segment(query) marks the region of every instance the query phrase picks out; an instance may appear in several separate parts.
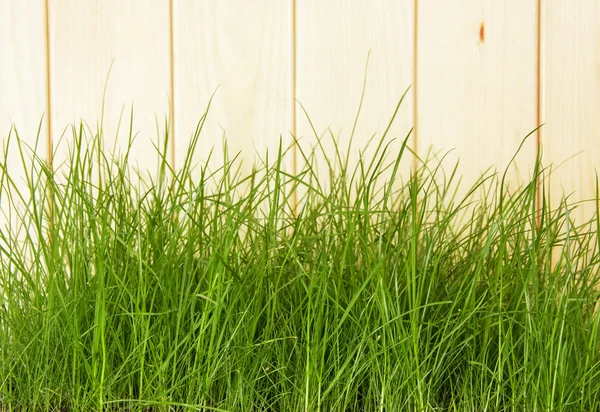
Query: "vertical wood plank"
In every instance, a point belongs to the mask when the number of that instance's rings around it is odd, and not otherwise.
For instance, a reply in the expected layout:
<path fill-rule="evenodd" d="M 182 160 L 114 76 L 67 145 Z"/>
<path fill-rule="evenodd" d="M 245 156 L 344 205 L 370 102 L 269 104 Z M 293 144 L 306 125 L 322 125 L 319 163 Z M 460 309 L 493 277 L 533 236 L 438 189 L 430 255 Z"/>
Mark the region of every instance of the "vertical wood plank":
<path fill-rule="evenodd" d="M 223 163 L 221 147 L 225 136 L 231 158 L 240 151 L 243 161 L 241 172 L 243 176 L 249 174 L 256 154 L 263 158 L 268 149 L 271 163 L 277 153 L 280 135 L 283 139 L 284 150 L 291 142 L 293 100 L 292 53 L 292 0 L 281 1 L 257 0 L 241 2 L 233 0 L 214 0 L 199 2 L 191 0 L 173 2 L 175 118 L 176 149 L 175 164 L 180 167 L 185 159 L 190 139 L 214 91 L 218 88 L 193 160 L 195 164 L 205 161 L 211 149 L 215 148 L 211 160 L 211 168 L 221 167 Z"/>
<path fill-rule="evenodd" d="M 37 152 L 42 159 L 46 158 L 47 142 L 47 127 L 42 127 L 38 140 L 38 128 L 47 108 L 45 13 L 45 5 L 43 0 L 26 0 L 22 1 L 0 1 L 0 76 L 0 143 L 2 143 L 2 163 L 4 159 L 4 148 L 12 124 L 16 129 L 22 141 L 33 149 L 37 139 L 38 141 Z M 28 189 L 24 179 L 24 171 L 13 135 L 7 158 L 7 171 L 16 184 L 16 189 L 26 196 Z M 7 216 L 9 205 L 8 193 L 3 191 L 0 195 L 0 230 L 4 230 L 9 221 Z M 13 229 L 17 229 L 18 219 L 13 213 L 11 225 Z"/>
<path fill-rule="evenodd" d="M 462 0 L 458 2 L 448 2 L 444 0 L 433 0 L 421 4 L 417 26 L 417 78 L 418 85 L 417 108 L 417 135 L 419 156 L 425 157 L 429 149 L 441 156 L 455 148 L 444 163 L 448 170 L 460 158 L 461 166 L 458 171 L 464 178 L 459 193 L 464 194 L 489 166 L 503 173 L 525 136 L 537 127 L 537 15 L 536 0 L 509 0 L 500 2 L 491 0 Z M 537 147 L 536 136 L 531 136 L 516 160 L 517 169 L 511 168 L 509 175 L 510 183 L 518 183 L 530 180 Z"/>
<path fill-rule="evenodd" d="M 0 1 L 0 48 L 2 55 L 0 62 L 0 130 L 4 139 L 12 123 L 18 128 L 22 138 L 27 139 L 32 143 L 35 139 L 39 123 L 46 110 L 46 73 L 45 12 L 43 0 L 27 0 L 16 2 Z M 45 143 L 45 131 L 42 139 Z"/>
<path fill-rule="evenodd" d="M 95 0 L 82 2 L 78 0 L 50 0 L 50 55 L 53 116 L 53 134 L 55 145 L 68 123 L 78 124 L 81 118 L 87 122 L 94 133 L 101 116 L 105 81 L 109 79 L 104 110 L 103 136 L 106 148 L 110 150 L 115 142 L 123 149 L 128 140 L 130 111 L 132 106 L 134 111 L 133 134 L 139 133 L 133 146 L 131 161 L 143 170 L 153 170 L 156 164 L 157 155 L 152 143 L 164 137 L 164 122 L 169 113 L 170 57 L 169 44 L 169 0 Z M 119 131 L 117 126 L 123 109 L 123 121 Z"/>
<path fill-rule="evenodd" d="M 599 2 L 568 2 L 553 0 L 544 0 L 542 12 L 542 117 L 545 124 L 541 131 L 543 163 L 547 166 L 553 164 L 550 187 L 554 207 L 558 206 L 562 195 L 573 195 L 568 199 L 569 203 L 584 201 L 571 216 L 581 224 L 592 218 L 596 209 L 596 202 L 590 200 L 595 199 L 595 172 L 600 169 L 600 132 L 598 132 L 600 99 L 600 9 Z"/>
<path fill-rule="evenodd" d="M 350 3 L 342 0 L 303 0 L 297 2 L 297 98 L 306 109 L 322 141 L 329 160 L 335 164 L 335 147 L 328 131 L 328 127 L 338 141 L 340 152 L 346 154 L 360 101 L 366 71 L 367 79 L 364 100 L 348 158 L 350 174 L 358 164 L 361 151 L 366 161 L 370 161 L 402 95 L 413 81 L 414 21 L 414 0 L 405 0 L 393 2 L 358 0 Z M 389 163 L 395 160 L 403 141 L 413 125 L 412 93 L 409 92 L 384 143 L 392 142 L 387 159 Z M 302 147 L 306 149 L 318 142 L 303 111 L 298 107 L 298 134 Z M 322 157 L 318 161 L 319 173 L 326 179 L 327 166 Z M 412 160 L 407 155 L 401 170 L 408 172 Z M 375 134 L 372 144 L 366 145 Z M 366 65 L 369 55 L 368 70 Z"/>

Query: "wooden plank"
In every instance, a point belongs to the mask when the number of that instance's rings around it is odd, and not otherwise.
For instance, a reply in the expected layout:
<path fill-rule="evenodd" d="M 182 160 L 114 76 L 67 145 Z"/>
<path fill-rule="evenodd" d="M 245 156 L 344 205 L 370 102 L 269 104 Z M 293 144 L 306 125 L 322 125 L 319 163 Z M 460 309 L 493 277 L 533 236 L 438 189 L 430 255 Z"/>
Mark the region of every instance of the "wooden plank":
<path fill-rule="evenodd" d="M 542 52 L 541 56 L 542 80 L 542 119 L 545 124 L 541 133 L 543 161 L 547 166 L 554 164 L 550 188 L 554 207 L 558 206 L 562 195 L 572 195 L 569 199 L 569 203 L 586 200 L 570 216 L 580 223 L 589 221 L 595 213 L 596 203 L 590 199 L 596 199 L 595 176 L 596 170 L 600 170 L 600 133 L 598 126 L 600 119 L 598 112 L 600 103 L 600 2 L 568 2 L 553 0 L 542 1 Z"/>
<path fill-rule="evenodd" d="M 292 0 L 282 1 L 256 0 L 241 2 L 233 0 L 213 0 L 200 2 L 187 0 L 173 2 L 176 159 L 175 163 L 179 168 L 183 164 L 191 137 L 214 91 L 218 88 L 193 160 L 194 164 L 205 161 L 211 149 L 215 149 L 210 165 L 213 170 L 223 165 L 222 143 L 225 136 L 231 157 L 240 152 L 243 160 L 241 175 L 249 174 L 257 153 L 263 158 L 268 149 L 271 163 L 276 155 L 281 135 L 285 149 L 291 142 L 293 100 L 292 53 Z M 284 166 L 291 170 L 291 162 Z M 292 161 L 291 153 L 287 160 Z"/>
<path fill-rule="evenodd" d="M 303 0 L 297 2 L 297 98 L 305 108 L 323 143 L 327 156 L 319 156 L 317 163 L 322 182 L 326 180 L 327 167 L 325 157 L 335 164 L 335 147 L 328 131 L 328 127 L 338 141 L 340 151 L 346 155 L 360 102 L 366 72 L 367 80 L 363 104 L 348 158 L 350 174 L 357 167 L 360 153 L 366 161 L 370 161 L 402 95 L 413 81 L 414 9 L 412 0 L 391 2 L 359 0 L 351 3 L 341 0 Z M 413 125 L 412 93 L 409 92 L 384 143 L 392 142 L 387 159 L 390 163 L 396 159 L 402 142 Z M 302 147 L 306 149 L 318 141 L 303 111 L 298 107 L 298 134 Z M 407 175 L 412 161 L 407 155 L 402 165 L 402 175 Z M 390 177 L 388 173 L 380 178 L 382 183 Z M 373 143 L 366 145 L 375 134 Z M 366 66 L 368 55 L 369 59 L 367 71 Z"/>
<path fill-rule="evenodd" d="M 0 135 L 2 162 L 4 158 L 4 148 L 12 124 L 15 126 L 22 141 L 33 148 L 38 137 L 38 128 L 47 108 L 45 9 L 44 0 L 26 0 L 22 1 L 0 1 L 0 85 Z M 26 202 L 28 189 L 24 179 L 25 174 L 13 136 L 7 159 L 8 173 L 17 185 L 16 189 L 24 195 Z M 0 196 L 1 211 L 0 216 L 0 230 L 4 230 L 9 221 L 6 215 L 10 204 L 8 193 L 3 190 Z M 47 144 L 47 130 L 45 122 L 40 132 L 37 152 L 42 159 L 46 158 Z M 12 214 L 12 228 L 17 230 L 19 218 Z M 20 205 L 20 213 L 24 213 L 25 205 Z M 22 240 L 25 234 L 22 230 L 18 237 Z M 15 192 L 14 199 L 18 199 Z"/>
<path fill-rule="evenodd" d="M 17 126 L 22 138 L 34 142 L 37 132 L 39 123 L 46 110 L 46 74 L 45 9 L 43 0 L 26 0 L 17 2 L 0 2 L 0 49 L 2 53 L 0 68 L 0 127 L 4 139 L 12 123 Z"/>
<path fill-rule="evenodd" d="M 152 143 L 157 141 L 157 119 L 160 137 L 164 138 L 164 121 L 169 112 L 169 89 L 170 81 L 169 0 L 95 0 L 82 2 L 78 0 L 50 0 L 50 60 L 53 119 L 53 133 L 55 145 L 68 124 L 86 120 L 94 133 L 101 117 L 104 87 L 112 63 L 104 109 L 103 136 L 106 148 L 111 149 L 115 142 L 123 149 L 128 139 L 130 110 L 133 104 L 134 112 L 133 133 L 139 132 L 133 147 L 131 161 L 142 169 L 153 170 L 156 164 L 157 155 Z M 117 124 L 124 108 L 124 118 L 117 138 Z"/>
<path fill-rule="evenodd" d="M 459 197 L 491 166 L 502 174 L 524 137 L 537 127 L 537 15 L 536 0 L 511 0 L 499 2 L 492 0 L 462 0 L 458 2 L 448 2 L 444 0 L 431 0 L 418 9 L 417 38 L 417 83 L 418 87 L 416 124 L 419 155 L 424 157 L 430 149 L 441 156 L 455 148 L 444 163 L 448 171 L 460 157 L 461 163 L 459 171 L 463 178 Z M 531 136 L 516 160 L 517 169 L 512 167 L 508 176 L 511 184 L 530 181 L 537 148 L 536 136 Z"/>

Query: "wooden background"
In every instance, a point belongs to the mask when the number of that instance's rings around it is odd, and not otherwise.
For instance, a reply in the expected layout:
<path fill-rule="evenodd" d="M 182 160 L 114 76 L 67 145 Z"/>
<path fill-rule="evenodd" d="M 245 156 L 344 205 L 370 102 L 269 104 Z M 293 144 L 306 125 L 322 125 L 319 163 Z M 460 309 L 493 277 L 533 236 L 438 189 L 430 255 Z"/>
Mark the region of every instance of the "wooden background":
<path fill-rule="evenodd" d="M 360 99 L 367 57 L 370 52 L 366 95 L 355 139 L 354 157 L 375 132 L 381 136 L 403 91 L 412 86 L 389 137 L 402 140 L 412 126 L 416 127 L 409 144 L 423 157 L 432 146 L 436 151 L 453 149 L 449 164 L 460 157 L 467 182 L 492 165 L 502 171 L 525 135 L 544 122 L 541 132 L 528 141 L 518 161 L 519 171 L 510 178 L 516 180 L 527 178 L 538 150 L 542 150 L 544 164 L 561 163 L 552 181 L 555 197 L 559 191 L 575 192 L 573 199 L 595 198 L 595 168 L 600 162 L 600 0 L 352 0 L 9 0 L 0 0 L 0 137 L 4 139 L 13 123 L 25 140 L 34 141 L 40 120 L 44 116 L 40 151 L 48 157 L 69 125 L 83 118 L 94 130 L 100 115 L 105 82 L 112 63 L 106 98 L 103 130 L 106 139 L 127 140 L 126 128 L 117 135 L 117 125 L 122 109 L 127 119 L 132 104 L 135 112 L 134 130 L 139 132 L 133 158 L 141 167 L 154 168 L 153 144 L 169 116 L 175 139 L 170 161 L 180 166 L 190 137 L 213 92 L 219 86 L 200 144 L 200 157 L 225 137 L 232 152 L 242 151 L 249 170 L 253 154 L 276 149 L 280 138 L 289 145 L 293 134 L 310 144 L 316 140 L 296 99 L 306 107 L 319 133 L 331 128 L 343 144 L 349 136 Z M 596 209 L 593 201 L 581 206 L 577 216 L 591 216 Z"/>

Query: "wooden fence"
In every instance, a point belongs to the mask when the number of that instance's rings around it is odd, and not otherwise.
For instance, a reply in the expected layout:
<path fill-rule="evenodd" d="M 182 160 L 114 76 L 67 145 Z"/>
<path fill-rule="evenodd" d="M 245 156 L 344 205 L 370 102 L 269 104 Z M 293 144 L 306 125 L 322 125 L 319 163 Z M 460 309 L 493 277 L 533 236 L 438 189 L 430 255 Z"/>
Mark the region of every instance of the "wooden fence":
<path fill-rule="evenodd" d="M 13 122 L 25 139 L 34 139 L 40 119 L 44 115 L 42 138 L 48 155 L 69 124 L 85 118 L 93 129 L 101 112 L 105 82 L 112 64 L 105 101 L 104 134 L 107 139 L 127 140 L 126 130 L 117 135 L 117 124 L 123 107 L 127 117 L 132 103 L 135 111 L 134 130 L 139 131 L 134 160 L 148 167 L 158 117 L 161 130 L 165 116 L 172 118 L 171 130 L 175 137 L 171 160 L 177 166 L 185 155 L 188 141 L 213 92 L 218 89 L 201 143 L 200 153 L 221 142 L 224 132 L 230 149 L 248 156 L 277 146 L 281 135 L 288 144 L 293 134 L 314 143 L 312 131 L 296 99 L 306 107 L 319 133 L 330 127 L 343 143 L 349 136 L 361 95 L 367 55 L 371 51 L 365 98 L 354 144 L 358 150 L 374 133 L 382 134 L 402 93 L 413 85 L 389 136 L 401 140 L 414 125 L 411 146 L 422 155 L 432 146 L 437 150 L 456 149 L 449 161 L 462 158 L 461 174 L 473 178 L 490 166 L 504 168 L 526 134 L 544 122 L 541 132 L 528 141 L 518 161 L 520 171 L 513 179 L 530 172 L 538 150 L 542 149 L 545 164 L 566 162 L 556 170 L 552 185 L 583 200 L 595 197 L 595 166 L 600 165 L 600 0 L 164 0 L 0 0 L 0 129 L 3 139 Z M 596 207 L 590 201 L 579 213 L 591 215 Z"/>

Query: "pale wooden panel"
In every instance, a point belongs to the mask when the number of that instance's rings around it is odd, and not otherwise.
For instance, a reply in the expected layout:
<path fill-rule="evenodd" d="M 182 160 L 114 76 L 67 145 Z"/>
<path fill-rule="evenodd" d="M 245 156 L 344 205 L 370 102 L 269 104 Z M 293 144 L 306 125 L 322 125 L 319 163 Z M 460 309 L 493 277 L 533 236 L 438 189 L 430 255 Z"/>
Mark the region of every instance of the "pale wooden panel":
<path fill-rule="evenodd" d="M 264 157 L 268 149 L 271 163 L 277 153 L 279 137 L 283 138 L 284 149 L 291 143 L 293 97 L 292 84 L 292 4 L 291 0 L 281 1 L 259 0 L 246 1 L 226 0 L 195 1 L 187 0 L 173 2 L 174 38 L 174 56 L 176 164 L 180 168 L 187 154 L 189 141 L 214 91 L 218 88 L 194 158 L 194 164 L 205 161 L 211 149 L 215 148 L 210 165 L 213 170 L 223 165 L 222 144 L 225 135 L 231 157 L 240 152 L 243 159 L 242 175 L 247 175 L 251 170 L 255 154 Z M 290 169 L 292 156 L 288 156 L 286 168 Z"/>
<path fill-rule="evenodd" d="M 542 146 L 543 160 L 546 165 L 554 164 L 551 188 L 554 207 L 558 204 L 563 193 L 567 195 L 573 193 L 569 202 L 595 199 L 595 169 L 600 170 L 600 53 L 600 3 L 596 1 L 582 2 L 572 2 L 549 0 L 543 2 L 542 19 L 542 83 L 543 111 Z M 595 211 L 595 202 L 587 202 L 579 206 L 579 210 L 570 214 L 580 223 L 590 220 Z"/>
<path fill-rule="evenodd" d="M 418 89 L 417 104 L 417 136 L 419 156 L 425 156 L 430 148 L 441 155 L 455 148 L 445 163 L 448 171 L 460 157 L 461 165 L 459 172 L 463 177 L 462 194 L 491 166 L 503 173 L 508 163 L 517 150 L 523 138 L 537 127 L 537 19 L 536 0 L 463 0 L 456 2 L 433 0 L 421 4 L 418 11 L 417 78 Z M 512 168 L 508 176 L 511 184 L 529 181 L 534 162 L 537 145 L 536 136 L 532 136 L 516 160 L 518 169 Z"/>
<path fill-rule="evenodd" d="M 124 106 L 124 120 L 118 135 L 118 144 L 123 148 L 128 138 L 130 108 L 134 107 L 134 133 L 139 132 L 132 154 L 132 164 L 138 164 L 143 169 L 152 169 L 156 163 L 156 152 L 152 145 L 158 139 L 156 123 L 158 117 L 160 137 L 164 138 L 164 121 L 169 112 L 169 87 L 170 83 L 169 0 L 93 0 L 89 1 L 71 0 L 50 0 L 51 80 L 53 119 L 53 133 L 55 145 L 67 124 L 85 120 L 94 132 L 101 115 L 103 93 L 110 66 L 114 59 L 106 94 L 104 118 L 104 140 L 107 148 L 112 148 L 115 141 L 120 113 Z"/>
<path fill-rule="evenodd" d="M 44 0 L 25 0 L 23 1 L 0 1 L 0 49 L 1 53 L 0 66 L 0 130 L 3 138 L 5 138 L 13 122 L 18 129 L 22 138 L 35 141 L 39 123 L 46 110 L 46 69 L 45 22 Z M 45 144 L 46 132 L 42 136 Z"/>
<path fill-rule="evenodd" d="M 46 111 L 47 100 L 45 22 L 45 9 L 43 0 L 26 0 L 24 1 L 0 1 L 0 137 L 2 162 L 4 159 L 4 147 L 12 124 L 15 126 L 23 142 L 33 148 L 36 141 L 39 124 Z M 8 172 L 17 185 L 17 190 L 24 194 L 26 201 L 29 197 L 25 195 L 28 191 L 24 178 L 23 165 L 19 157 L 14 134 L 8 154 Z M 0 231 L 4 229 L 8 222 L 5 214 L 9 207 L 8 193 L 1 193 Z M 42 159 L 46 159 L 47 141 L 47 130 L 45 121 L 39 137 L 39 143 L 37 152 Z M 17 229 L 20 220 L 13 214 L 12 228 Z M 20 231 L 18 238 L 22 240 L 25 235 L 24 231 Z M 23 214 L 25 206 L 21 205 L 18 212 Z"/>
<path fill-rule="evenodd" d="M 324 135 L 322 140 L 330 161 L 335 163 L 335 149 L 327 129 L 330 128 L 339 143 L 339 149 L 346 154 L 361 97 L 366 68 L 367 56 L 371 53 L 368 65 L 366 89 L 361 113 L 352 143 L 349 165 L 351 172 L 358 165 L 359 151 L 363 151 L 365 160 L 370 161 L 402 95 L 413 82 L 414 11 L 412 0 L 384 1 L 303 0 L 297 2 L 297 99 L 306 108 L 318 135 Z M 387 161 L 395 160 L 404 139 L 413 125 L 412 92 L 409 92 L 387 137 L 386 144 L 394 138 Z M 298 133 L 302 147 L 306 148 L 318 142 L 303 111 L 298 107 Z M 319 174 L 326 180 L 327 165 L 322 157 L 318 162 Z M 402 166 L 403 174 L 408 172 L 412 159 L 407 155 Z M 374 140 L 366 151 L 367 143 L 374 136 Z"/>

